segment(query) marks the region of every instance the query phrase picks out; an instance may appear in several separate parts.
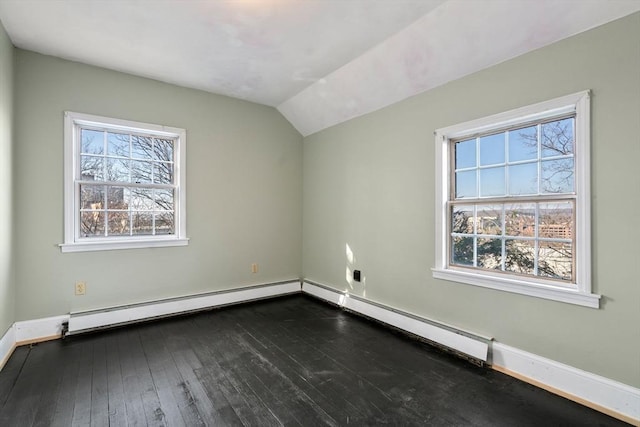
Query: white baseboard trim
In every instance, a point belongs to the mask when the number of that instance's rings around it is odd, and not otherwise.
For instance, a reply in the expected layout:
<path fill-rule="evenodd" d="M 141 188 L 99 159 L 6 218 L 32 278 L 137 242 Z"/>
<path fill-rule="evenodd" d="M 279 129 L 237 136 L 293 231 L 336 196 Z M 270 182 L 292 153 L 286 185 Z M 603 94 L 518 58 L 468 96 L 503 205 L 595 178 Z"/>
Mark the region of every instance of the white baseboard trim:
<path fill-rule="evenodd" d="M 15 332 L 14 325 L 11 325 L 5 333 L 0 339 L 0 371 L 9 359 L 13 352 L 16 346 Z"/>
<path fill-rule="evenodd" d="M 68 321 L 69 315 L 56 316 L 32 320 L 14 322 L 0 339 L 0 371 L 14 352 L 16 347 L 33 343 L 46 341 L 60 338 L 62 331 L 62 323 Z"/>
<path fill-rule="evenodd" d="M 305 280 L 302 285 L 303 292 L 374 319 L 465 354 L 486 362 L 488 357 L 488 345 L 492 338 L 484 337 L 469 332 L 456 329 L 454 327 L 398 310 L 339 291 L 325 285 Z"/>
<path fill-rule="evenodd" d="M 72 313 L 69 320 L 69 335 L 107 327 L 194 311 L 266 298 L 301 292 L 301 284 L 299 279 L 289 281 L 259 285 L 224 291 L 206 293 L 116 307 Z"/>
<path fill-rule="evenodd" d="M 493 365 L 494 369 L 508 374 L 562 396 L 600 411 L 634 425 L 640 425 L 640 389 L 539 356 L 495 341 L 492 347 Z"/>
<path fill-rule="evenodd" d="M 69 315 L 61 315 L 52 317 L 23 321 L 19 321 L 14 323 L 16 346 L 60 338 L 62 334 L 62 323 L 69 321 Z"/>
<path fill-rule="evenodd" d="M 59 338 L 63 322 L 69 321 L 70 330 L 76 333 L 112 325 L 165 316 L 300 292 L 300 291 L 443 345 L 484 361 L 488 360 L 488 344 L 491 339 L 463 331 L 454 331 L 450 325 L 439 325 L 432 321 L 342 292 L 325 285 L 307 281 L 292 280 L 276 283 L 125 306 L 81 312 L 71 314 L 18 322 L 11 326 L 0 339 L 0 370 L 5 364 L 17 346 Z M 640 389 L 545 358 L 498 342 L 492 342 L 492 358 L 493 368 L 552 392 L 640 427 Z"/>

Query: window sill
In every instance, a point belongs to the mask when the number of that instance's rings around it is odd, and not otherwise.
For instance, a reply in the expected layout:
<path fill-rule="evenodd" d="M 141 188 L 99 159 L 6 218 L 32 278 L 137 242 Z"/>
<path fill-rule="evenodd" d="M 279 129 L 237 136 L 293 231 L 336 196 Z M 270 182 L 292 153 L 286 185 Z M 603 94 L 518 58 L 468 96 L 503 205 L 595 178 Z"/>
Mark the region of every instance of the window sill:
<path fill-rule="evenodd" d="M 67 243 L 58 245 L 63 253 L 72 252 L 103 251 L 109 250 L 132 249 L 153 248 L 164 247 L 187 246 L 189 241 L 188 237 L 179 239 L 173 238 L 168 239 L 146 239 L 119 241 L 112 240 L 108 241 L 77 242 L 73 243 Z"/>
<path fill-rule="evenodd" d="M 533 283 L 509 276 L 502 277 L 492 276 L 470 272 L 447 269 L 437 269 L 433 268 L 432 273 L 434 278 L 477 286 L 552 300 L 594 308 L 599 308 L 600 295 L 582 292 L 575 290 L 552 285 Z"/>

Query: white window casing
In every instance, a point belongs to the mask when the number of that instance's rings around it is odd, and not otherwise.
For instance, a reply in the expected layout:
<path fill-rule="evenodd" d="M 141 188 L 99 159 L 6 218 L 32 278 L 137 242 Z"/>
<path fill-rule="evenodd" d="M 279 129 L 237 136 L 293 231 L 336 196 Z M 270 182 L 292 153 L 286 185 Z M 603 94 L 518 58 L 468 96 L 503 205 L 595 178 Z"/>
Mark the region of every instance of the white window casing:
<path fill-rule="evenodd" d="M 435 135 L 436 151 L 435 160 L 436 187 L 435 202 L 436 233 L 435 238 L 436 249 L 435 264 L 432 273 L 434 278 L 569 303 L 595 308 L 599 307 L 600 295 L 592 294 L 591 283 L 591 236 L 590 213 L 590 94 L 588 90 L 543 102 L 436 130 Z M 561 116 L 575 113 L 574 156 L 575 179 L 574 183 L 575 217 L 575 246 L 573 255 L 575 264 L 575 283 L 566 284 L 536 276 L 527 276 L 481 269 L 470 269 L 458 268 L 450 265 L 449 222 L 449 205 L 453 200 L 451 195 L 452 177 L 451 141 L 459 140 L 479 134 L 511 128 L 520 125 Z M 518 202 L 517 196 L 511 200 Z"/>
<path fill-rule="evenodd" d="M 186 130 L 184 129 L 111 118 L 67 111 L 64 114 L 64 242 L 59 245 L 62 252 L 73 252 L 180 246 L 188 245 L 188 239 L 186 235 L 186 173 L 185 169 L 186 151 Z M 80 167 L 81 149 L 81 133 L 83 129 L 96 129 L 124 134 L 139 135 L 150 138 L 165 138 L 173 142 L 172 161 L 163 163 L 172 165 L 170 171 L 172 183 L 163 185 L 151 183 L 143 184 L 128 182 L 119 183 L 115 182 L 104 184 L 104 188 L 121 186 L 133 188 L 138 187 L 145 189 L 163 188 L 172 192 L 173 220 L 172 232 L 167 234 L 156 234 L 156 215 L 152 213 L 153 219 L 152 235 L 135 235 L 131 231 L 128 236 L 123 234 L 112 236 L 107 233 L 86 238 L 81 231 L 81 215 L 80 188 L 83 178 Z M 149 160 L 148 165 L 152 167 L 163 162 Z M 106 203 L 103 209 L 107 219 L 108 207 Z M 104 152 L 102 161 L 107 163 L 107 153 Z M 135 161 L 130 153 L 130 158 L 124 157 L 124 160 Z M 131 221 L 127 226 L 132 227 Z"/>

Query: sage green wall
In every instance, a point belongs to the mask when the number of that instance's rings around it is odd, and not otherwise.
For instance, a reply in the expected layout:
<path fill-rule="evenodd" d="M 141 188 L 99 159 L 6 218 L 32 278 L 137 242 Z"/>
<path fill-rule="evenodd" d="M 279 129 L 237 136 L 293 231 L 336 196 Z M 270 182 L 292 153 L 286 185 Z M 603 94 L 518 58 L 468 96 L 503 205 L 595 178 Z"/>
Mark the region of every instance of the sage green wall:
<path fill-rule="evenodd" d="M 627 17 L 450 83 L 394 105 L 305 138 L 304 152 L 303 269 L 305 277 L 388 305 L 493 337 L 503 343 L 640 388 L 640 281 L 637 270 L 640 241 L 640 173 L 640 13 Z M 600 310 L 433 279 L 430 270 L 434 265 L 434 130 L 439 128 L 586 89 L 592 89 L 592 212 L 593 284 L 595 292 L 604 295 Z M 348 285 L 345 276 L 347 243 L 355 256 L 354 268 L 361 269 L 365 283 Z"/>
<path fill-rule="evenodd" d="M 12 249 L 12 160 L 13 98 L 13 56 L 14 48 L 0 21 L 0 338 L 4 335 L 5 331 L 13 324 L 15 315 L 14 310 L 15 297 L 13 276 Z"/>
<path fill-rule="evenodd" d="M 181 87 L 16 49 L 15 69 L 15 186 L 16 190 L 15 205 L 15 263 L 17 291 L 16 320 L 34 319 L 81 310 L 297 278 L 301 275 L 302 136 L 273 108 Z M 72 253 L 62 253 L 57 246 L 63 239 L 63 114 L 65 110 L 185 128 L 187 132 L 187 233 L 191 240 L 187 247 Z M 87 281 L 86 296 L 74 296 L 74 283 L 79 280 Z M 259 263 L 259 273 L 251 274 L 251 263 Z"/>

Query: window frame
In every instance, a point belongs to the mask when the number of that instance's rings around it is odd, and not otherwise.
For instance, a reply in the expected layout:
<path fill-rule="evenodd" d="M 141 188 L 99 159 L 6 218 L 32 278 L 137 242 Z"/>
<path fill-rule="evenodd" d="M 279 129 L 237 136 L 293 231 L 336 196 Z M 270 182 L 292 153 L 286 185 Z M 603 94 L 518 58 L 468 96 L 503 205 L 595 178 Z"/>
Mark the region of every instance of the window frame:
<path fill-rule="evenodd" d="M 179 128 L 81 113 L 64 111 L 64 242 L 59 245 L 62 252 L 77 252 L 160 247 L 187 246 L 189 240 L 186 236 L 186 129 Z M 80 231 L 80 157 L 81 147 L 80 132 L 83 127 L 96 127 L 121 132 L 146 134 L 158 137 L 175 138 L 174 158 L 173 162 L 174 172 L 174 208 L 175 224 L 174 234 L 143 236 L 125 236 L 82 238 Z"/>
<path fill-rule="evenodd" d="M 434 278 L 574 304 L 594 308 L 599 308 L 600 295 L 592 294 L 591 283 L 590 157 L 590 91 L 587 90 L 493 115 L 435 130 L 436 157 L 435 168 L 436 179 L 435 206 L 436 229 L 435 234 L 435 265 L 431 272 Z M 530 277 L 502 272 L 495 272 L 449 266 L 449 204 L 455 200 L 451 197 L 452 176 L 452 151 L 450 147 L 452 142 L 479 134 L 506 129 L 533 122 L 562 116 L 575 113 L 574 157 L 575 181 L 574 191 L 575 195 L 575 283 L 568 284 L 537 277 Z M 519 199 L 515 196 L 505 198 L 516 203 Z"/>

